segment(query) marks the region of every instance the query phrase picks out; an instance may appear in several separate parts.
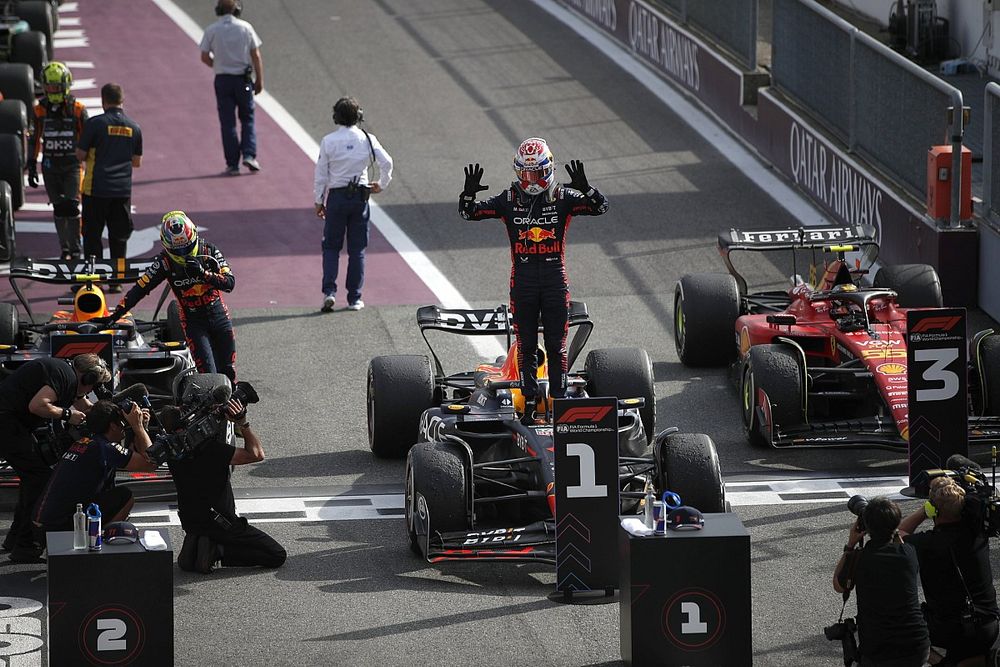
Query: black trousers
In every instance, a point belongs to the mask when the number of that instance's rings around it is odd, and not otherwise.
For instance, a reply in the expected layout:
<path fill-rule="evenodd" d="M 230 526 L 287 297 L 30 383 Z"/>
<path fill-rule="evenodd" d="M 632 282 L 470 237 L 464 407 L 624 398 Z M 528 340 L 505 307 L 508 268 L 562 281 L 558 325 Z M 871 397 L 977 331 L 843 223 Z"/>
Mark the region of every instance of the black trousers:
<path fill-rule="evenodd" d="M 30 432 L 25 426 L 15 419 L 0 417 L 0 432 L 3 436 L 0 440 L 0 457 L 6 460 L 18 475 L 20 479 L 19 493 L 8 535 L 4 541 L 4 546 L 12 550 L 18 548 L 31 548 L 38 542 L 31 517 L 35 505 L 47 485 L 51 471 L 36 451 L 34 440 Z"/>
<path fill-rule="evenodd" d="M 82 195 L 84 250 L 85 256 L 93 255 L 99 260 L 103 255 L 103 247 L 102 236 L 106 226 L 108 230 L 110 258 L 126 258 L 127 242 L 133 230 L 133 222 L 131 217 L 130 197 L 103 197 Z"/>
<path fill-rule="evenodd" d="M 541 319 L 549 383 L 549 393 L 552 398 L 563 398 L 566 392 L 566 346 L 568 326 L 569 290 L 564 283 L 551 285 L 531 281 L 515 275 L 510 288 L 510 305 L 514 331 L 518 344 L 518 366 L 521 378 L 522 392 L 527 402 L 536 399 L 538 394 L 537 365 L 538 326 Z"/>
<path fill-rule="evenodd" d="M 258 566 L 276 568 L 284 564 L 287 557 L 285 549 L 266 533 L 249 524 L 245 518 L 236 517 L 229 521 L 229 528 L 214 522 L 200 530 L 198 534 L 207 536 L 222 548 L 222 566 L 229 567 Z"/>

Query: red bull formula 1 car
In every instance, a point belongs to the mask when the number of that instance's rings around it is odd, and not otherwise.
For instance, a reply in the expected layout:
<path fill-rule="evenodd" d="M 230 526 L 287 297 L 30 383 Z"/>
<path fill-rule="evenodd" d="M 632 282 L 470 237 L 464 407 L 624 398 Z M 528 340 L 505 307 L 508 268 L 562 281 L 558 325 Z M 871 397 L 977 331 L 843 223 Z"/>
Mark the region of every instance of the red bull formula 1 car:
<path fill-rule="evenodd" d="M 103 284 L 134 283 L 150 263 L 143 260 L 117 260 L 114 266 L 108 262 L 16 259 L 12 262 L 9 281 L 28 319 L 20 319 L 17 304 L 0 303 L 0 381 L 30 359 L 48 356 L 69 359 L 83 353 L 96 353 L 103 357 L 112 373 L 111 386 L 101 388 L 104 393 L 118 392 L 137 384 L 145 384 L 154 408 L 175 401 L 175 380 L 196 366 L 185 342 L 176 303 L 171 301 L 166 320 L 156 319 L 163 299 L 151 321 L 139 321 L 129 315 L 113 325 L 96 326 L 90 320 L 109 315 Z M 24 280 L 57 285 L 73 285 L 76 289 L 72 296 L 60 297 L 57 303 L 71 308 L 55 311 L 43 321 L 37 320 L 21 288 Z M 166 467 L 155 473 L 135 473 L 130 475 L 129 481 L 159 480 L 167 476 Z M 0 485 L 8 486 L 16 483 L 13 472 L 0 461 Z"/>
<path fill-rule="evenodd" d="M 819 227 L 765 231 L 730 230 L 719 235 L 718 246 L 729 273 L 686 274 L 675 287 L 674 334 L 678 356 L 686 366 L 732 365 L 737 379 L 744 428 L 750 443 L 780 448 L 818 446 L 859 446 L 906 449 L 909 426 L 907 388 L 907 309 L 942 307 L 941 283 L 933 267 L 920 264 L 885 266 L 877 271 L 871 287 L 861 283 L 877 256 L 878 247 L 873 226 Z M 1000 333 L 989 329 L 971 338 L 969 442 L 995 442 L 1000 434 Z M 749 293 L 746 281 L 734 267 L 730 254 L 736 251 L 791 251 L 793 282 L 787 290 Z M 800 252 L 809 252 L 812 279 L 808 284 L 795 272 Z"/>
<path fill-rule="evenodd" d="M 526 425 L 522 421 L 524 406 L 507 308 L 502 306 L 493 310 L 462 310 L 425 306 L 417 310 L 417 323 L 432 355 L 377 356 L 369 363 L 367 392 L 369 443 L 376 457 L 407 457 L 405 480 L 405 517 L 411 548 L 432 562 L 457 559 L 510 559 L 555 562 L 554 488 L 555 474 L 553 431 L 544 350 L 537 349 L 540 405 L 546 416 Z M 706 434 L 680 434 L 672 427 L 654 437 L 655 399 L 652 366 L 645 350 L 630 348 L 590 350 L 582 370 L 569 372 L 568 397 L 617 397 L 620 495 L 623 513 L 636 512 L 647 489 L 675 491 L 688 504 L 707 512 L 726 512 L 723 483 L 714 444 Z M 426 333 L 430 331 L 506 337 L 508 354 L 468 372 L 447 374 Z M 585 303 L 571 302 L 569 324 L 572 334 L 567 350 L 567 366 L 573 368 L 593 328 Z"/>

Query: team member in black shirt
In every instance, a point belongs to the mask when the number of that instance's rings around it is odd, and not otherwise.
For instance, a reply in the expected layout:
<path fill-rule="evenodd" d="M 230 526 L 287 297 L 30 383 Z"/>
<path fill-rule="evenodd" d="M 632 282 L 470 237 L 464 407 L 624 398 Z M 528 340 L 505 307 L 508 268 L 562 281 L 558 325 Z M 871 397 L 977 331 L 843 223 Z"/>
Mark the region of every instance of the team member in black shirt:
<path fill-rule="evenodd" d="M 958 665 L 962 660 L 986 655 L 998 638 L 998 609 L 989 554 L 989 546 L 983 523 L 982 506 L 975 496 L 967 497 L 964 489 L 950 477 L 940 477 L 931 482 L 928 503 L 901 521 L 900 528 L 907 543 L 915 546 L 920 563 L 921 580 L 926 602 L 926 612 L 932 645 L 947 649 L 947 655 L 939 665 Z M 926 518 L 933 518 L 933 530 L 912 534 Z M 971 600 L 971 610 L 966 600 Z"/>
<path fill-rule="evenodd" d="M 34 534 L 30 514 L 50 475 L 50 470 L 37 451 L 31 431 L 48 420 L 60 420 L 75 425 L 82 422 L 92 405 L 86 397 L 97 385 L 111 380 L 111 375 L 103 359 L 94 354 L 82 354 L 73 359 L 72 366 L 62 359 L 44 358 L 28 361 L 0 384 L 0 455 L 17 473 L 20 479 L 19 495 L 10 529 L 3 543 L 4 548 L 11 551 L 11 560 L 18 562 L 33 562 L 41 555 L 42 548 Z"/>
<path fill-rule="evenodd" d="M 126 414 L 113 401 L 101 400 L 96 403 L 87 415 L 86 424 L 94 436 L 81 438 L 70 447 L 53 469 L 50 479 L 35 508 L 34 522 L 43 532 L 73 530 L 72 520 L 76 504 L 88 505 L 96 501 L 106 522 L 121 521 L 127 518 L 134 503 L 131 490 L 125 486 L 115 486 L 115 472 L 119 469 L 142 472 L 152 472 L 158 465 L 146 457 L 145 452 L 151 443 L 145 428 L 149 415 L 133 403 L 131 411 Z M 131 452 L 124 444 L 127 428 L 131 428 L 132 438 Z"/>
<path fill-rule="evenodd" d="M 853 524 L 844 553 L 836 567 L 833 585 L 835 590 L 842 593 L 850 588 L 851 578 L 857 592 L 857 623 L 863 667 L 922 667 L 929 652 L 928 630 L 921 611 L 918 594 L 918 560 L 914 547 L 903 543 L 897 531 L 902 516 L 897 504 L 881 496 L 871 499 L 863 514 L 864 532 L 859 527 L 859 521 Z M 856 550 L 866 531 L 870 538 L 864 549 Z"/>
<path fill-rule="evenodd" d="M 286 561 L 286 551 L 272 538 L 237 515 L 230 477 L 230 466 L 258 463 L 264 459 L 263 447 L 246 418 L 246 407 L 232 399 L 227 405 L 227 417 L 242 429 L 244 445 L 240 450 L 222 441 L 207 444 L 189 458 L 167 461 L 177 489 L 178 513 L 186 536 L 177 561 L 182 570 L 210 574 L 219 560 L 223 566 L 250 566 L 279 567 Z M 177 408 L 165 408 L 160 414 L 161 422 L 168 431 L 177 418 Z"/>

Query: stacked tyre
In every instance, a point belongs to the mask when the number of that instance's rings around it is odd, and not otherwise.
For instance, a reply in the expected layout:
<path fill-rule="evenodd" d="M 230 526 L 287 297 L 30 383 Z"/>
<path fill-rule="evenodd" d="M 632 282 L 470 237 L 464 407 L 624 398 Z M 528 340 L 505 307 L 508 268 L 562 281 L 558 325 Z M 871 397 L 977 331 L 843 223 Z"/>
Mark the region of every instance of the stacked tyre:
<path fill-rule="evenodd" d="M 0 261 L 9 261 L 15 255 L 15 243 L 13 213 L 23 205 L 25 189 L 24 184 L 24 172 L 29 154 L 28 144 L 29 124 L 28 117 L 34 101 L 34 85 L 30 66 L 23 63 L 0 63 Z"/>

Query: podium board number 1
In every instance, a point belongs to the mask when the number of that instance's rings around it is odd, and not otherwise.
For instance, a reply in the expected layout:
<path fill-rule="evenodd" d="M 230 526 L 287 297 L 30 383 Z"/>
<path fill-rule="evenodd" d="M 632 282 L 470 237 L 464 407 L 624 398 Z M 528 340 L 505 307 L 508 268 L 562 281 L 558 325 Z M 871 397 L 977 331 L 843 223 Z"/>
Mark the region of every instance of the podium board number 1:
<path fill-rule="evenodd" d="M 593 448 L 584 443 L 568 443 L 566 450 L 568 456 L 573 456 L 579 458 L 580 476 L 580 484 L 576 486 L 568 486 L 566 490 L 568 498 L 604 497 L 608 495 L 607 485 L 596 485 L 596 478 L 595 454 Z"/>
<path fill-rule="evenodd" d="M 707 622 L 701 621 L 701 610 L 699 605 L 694 602 L 687 601 L 680 604 L 681 613 L 685 616 L 686 620 L 681 623 L 681 634 L 703 634 L 708 632 Z"/>

